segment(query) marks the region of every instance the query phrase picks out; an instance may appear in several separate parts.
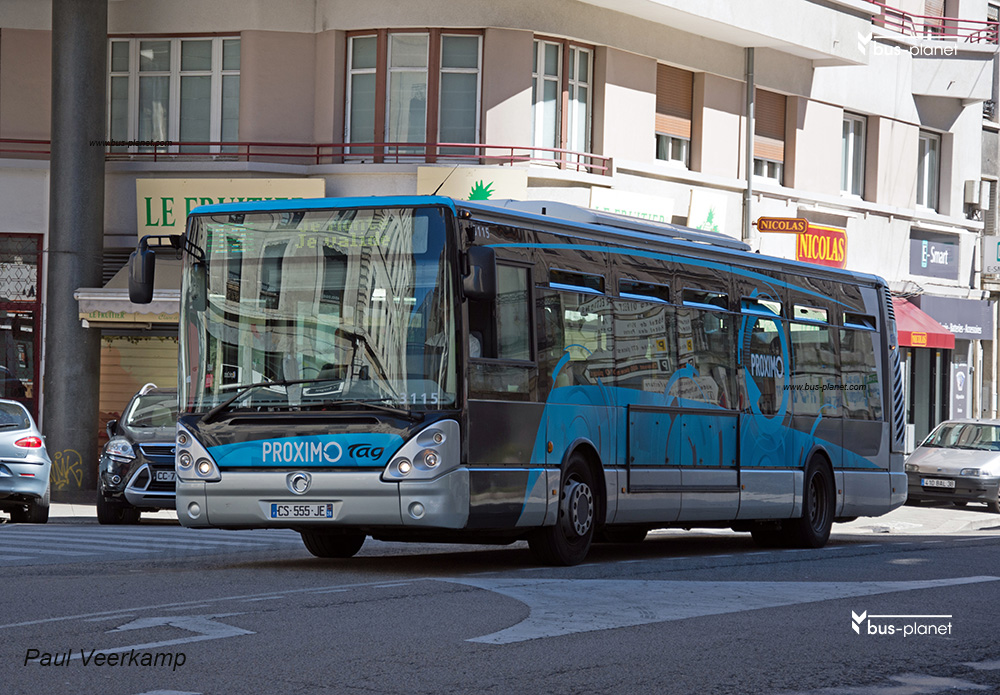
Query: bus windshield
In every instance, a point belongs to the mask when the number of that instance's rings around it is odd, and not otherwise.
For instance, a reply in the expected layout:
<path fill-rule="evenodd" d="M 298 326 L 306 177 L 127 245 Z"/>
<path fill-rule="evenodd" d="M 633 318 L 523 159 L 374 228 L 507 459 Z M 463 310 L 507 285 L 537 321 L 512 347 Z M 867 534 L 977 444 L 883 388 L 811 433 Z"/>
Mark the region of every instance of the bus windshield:
<path fill-rule="evenodd" d="M 454 297 L 443 209 L 436 207 L 338 209 L 194 216 L 188 232 L 190 243 L 204 251 L 204 262 L 189 258 L 185 265 L 181 324 L 182 354 L 181 403 L 192 413 L 220 406 L 228 410 L 323 409 L 388 405 L 420 410 L 453 407 L 456 396 L 456 377 Z"/>

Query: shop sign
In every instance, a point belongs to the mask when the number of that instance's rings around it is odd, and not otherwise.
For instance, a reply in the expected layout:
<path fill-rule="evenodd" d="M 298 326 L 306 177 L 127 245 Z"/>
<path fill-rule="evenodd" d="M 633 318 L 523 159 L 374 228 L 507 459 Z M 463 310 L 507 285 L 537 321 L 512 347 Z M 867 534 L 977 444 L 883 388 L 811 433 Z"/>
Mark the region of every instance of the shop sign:
<path fill-rule="evenodd" d="M 987 301 L 952 298 L 924 294 L 911 298 L 911 302 L 955 335 L 956 339 L 975 340 L 992 340 L 994 331 L 993 326 L 993 303 Z"/>
<path fill-rule="evenodd" d="M 956 419 L 968 417 L 969 366 L 967 361 L 960 360 L 952 363 L 951 412 L 951 417 Z"/>
<path fill-rule="evenodd" d="M 956 237 L 947 235 L 924 232 L 913 230 L 910 236 L 910 256 L 909 269 L 911 274 L 930 277 L 957 280 L 959 276 L 959 245 Z"/>
<path fill-rule="evenodd" d="M 453 167 L 437 166 L 418 166 L 417 171 L 417 195 L 437 195 L 472 201 L 506 199 L 523 200 L 527 199 L 527 170 L 507 167 L 457 166 Z"/>
<path fill-rule="evenodd" d="M 596 187 L 591 189 L 590 209 L 608 212 L 668 224 L 672 222 L 674 204 L 672 199 L 668 198 L 625 191 L 618 191 L 605 188 Z"/>
<path fill-rule="evenodd" d="M 187 215 L 195 208 L 202 205 L 243 202 L 308 198 L 320 198 L 325 196 L 325 180 L 318 178 L 248 179 L 148 179 L 138 178 L 136 184 L 138 235 L 178 234 L 184 232 Z"/>
<path fill-rule="evenodd" d="M 910 332 L 910 347 L 927 347 L 928 341 L 928 337 L 926 332 Z"/>
<path fill-rule="evenodd" d="M 995 277 L 1000 276 L 1000 236 L 985 236 L 982 241 L 983 274 L 989 276 Z"/>
<path fill-rule="evenodd" d="M 810 226 L 808 220 L 801 218 L 772 218 L 762 217 L 757 220 L 756 225 L 759 233 L 788 233 L 801 234 L 806 233 Z"/>
<path fill-rule="evenodd" d="M 844 268 L 846 264 L 846 257 L 847 235 L 845 229 L 809 224 L 806 231 L 798 235 L 796 242 L 796 260 L 837 268 Z"/>

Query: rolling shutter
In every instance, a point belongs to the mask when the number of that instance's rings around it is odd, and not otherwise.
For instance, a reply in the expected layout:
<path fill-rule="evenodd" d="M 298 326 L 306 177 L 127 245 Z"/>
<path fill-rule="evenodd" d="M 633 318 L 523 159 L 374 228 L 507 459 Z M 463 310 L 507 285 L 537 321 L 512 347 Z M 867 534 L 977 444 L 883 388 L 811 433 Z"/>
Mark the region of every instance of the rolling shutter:
<path fill-rule="evenodd" d="M 101 362 L 99 404 L 100 422 L 99 437 L 102 443 L 107 440 L 105 432 L 107 420 L 118 417 L 131 398 L 144 384 L 151 382 L 162 388 L 176 388 L 178 380 L 178 341 L 176 337 L 141 337 L 103 336 L 101 343 Z"/>
<path fill-rule="evenodd" d="M 667 65 L 657 64 L 655 131 L 659 133 L 690 139 L 691 131 L 693 86 L 693 73 Z"/>
<path fill-rule="evenodd" d="M 779 94 L 758 89 L 755 93 L 755 117 L 754 156 L 784 163 L 785 118 L 786 106 L 786 96 Z"/>

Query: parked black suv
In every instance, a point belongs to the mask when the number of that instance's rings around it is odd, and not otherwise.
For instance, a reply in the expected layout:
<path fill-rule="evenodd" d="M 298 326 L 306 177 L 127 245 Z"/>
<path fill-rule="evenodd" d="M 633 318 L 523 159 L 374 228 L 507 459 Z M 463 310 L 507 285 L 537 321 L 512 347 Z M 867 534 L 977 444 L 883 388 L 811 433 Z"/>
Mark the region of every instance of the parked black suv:
<path fill-rule="evenodd" d="M 103 450 L 99 466 L 97 505 L 97 517 L 100 524 L 138 524 L 142 510 L 173 509 L 175 505 L 175 477 L 174 460 L 177 412 L 177 389 L 158 388 L 153 384 L 146 384 L 130 401 L 124 410 L 120 420 L 110 420 L 107 425 L 109 440 Z"/>

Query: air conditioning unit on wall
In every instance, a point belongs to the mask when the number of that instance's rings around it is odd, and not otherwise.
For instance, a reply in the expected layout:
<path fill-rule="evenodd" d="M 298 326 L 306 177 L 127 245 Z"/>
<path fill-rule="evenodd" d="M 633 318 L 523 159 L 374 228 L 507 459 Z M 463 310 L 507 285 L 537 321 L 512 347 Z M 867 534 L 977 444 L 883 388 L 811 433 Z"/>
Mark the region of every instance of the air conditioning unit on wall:
<path fill-rule="evenodd" d="M 965 182 L 964 197 L 964 203 L 978 210 L 988 210 L 990 207 L 990 186 L 988 181 L 974 180 L 968 180 Z"/>

